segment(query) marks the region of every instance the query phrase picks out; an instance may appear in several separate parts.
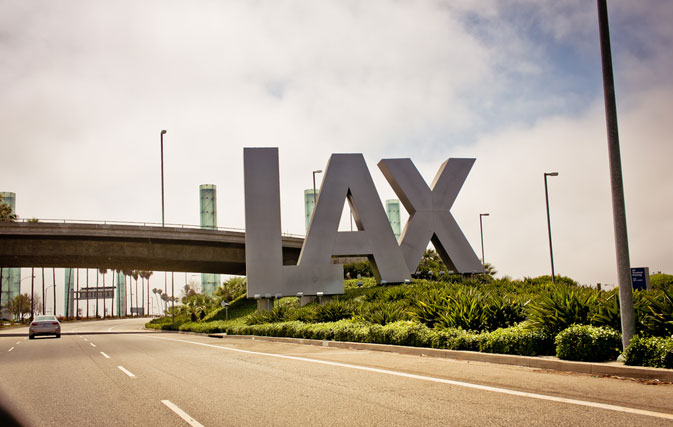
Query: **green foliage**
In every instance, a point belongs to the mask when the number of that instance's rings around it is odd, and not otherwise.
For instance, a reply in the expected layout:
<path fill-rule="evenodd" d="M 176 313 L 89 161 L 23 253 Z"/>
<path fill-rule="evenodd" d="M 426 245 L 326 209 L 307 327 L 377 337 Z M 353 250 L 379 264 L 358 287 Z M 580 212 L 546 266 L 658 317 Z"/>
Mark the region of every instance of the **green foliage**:
<path fill-rule="evenodd" d="M 636 335 L 632 339 L 629 345 L 625 350 L 623 354 L 626 365 L 639 366 L 647 366 L 652 367 L 673 369 L 673 337 L 664 338 L 660 337 L 644 337 Z"/>
<path fill-rule="evenodd" d="M 650 285 L 653 290 L 666 290 L 673 291 L 673 275 L 661 273 L 658 273 L 650 275 Z"/>
<path fill-rule="evenodd" d="M 474 287 L 461 287 L 450 291 L 446 290 L 433 293 L 427 293 L 417 300 L 412 314 L 413 318 L 430 327 L 449 328 L 458 328 L 476 331 L 488 331 L 511 326 L 525 319 L 524 314 L 524 308 L 528 301 L 522 302 L 516 297 L 495 295 L 485 293 Z"/>
<path fill-rule="evenodd" d="M 245 277 L 235 276 L 224 282 L 214 290 L 213 295 L 219 304 L 223 301 L 230 302 L 246 294 L 247 288 L 247 282 Z"/>
<path fill-rule="evenodd" d="M 525 277 L 523 283 L 527 285 L 541 285 L 552 284 L 552 279 L 550 275 L 544 275 L 533 278 Z M 579 286 L 577 282 L 570 278 L 565 276 L 555 275 L 555 284 L 575 287 Z"/>
<path fill-rule="evenodd" d="M 369 262 L 367 261 L 360 262 L 354 263 L 349 263 L 344 265 L 344 279 L 355 279 L 358 277 L 358 273 L 362 278 L 369 277 L 373 277 L 373 271 Z"/>
<path fill-rule="evenodd" d="M 507 328 L 501 328 L 494 331 L 480 334 L 477 339 L 480 352 L 533 356 L 554 354 L 554 345 L 553 336 L 545 332 L 537 330 L 532 330 L 522 325 L 519 325 Z"/>
<path fill-rule="evenodd" d="M 642 317 L 642 323 L 649 334 L 655 336 L 669 336 L 673 335 L 673 289 L 669 290 L 663 290 L 660 292 L 647 294 L 644 298 L 648 301 L 647 308 L 649 312 Z"/>
<path fill-rule="evenodd" d="M 597 299 L 597 295 L 591 288 L 569 287 L 563 285 L 551 286 L 537 299 L 528 304 L 528 326 L 533 329 L 541 330 L 554 335 L 574 324 L 589 324 L 591 310 Z"/>
<path fill-rule="evenodd" d="M 342 300 L 336 299 L 324 304 L 317 305 L 314 314 L 313 319 L 317 322 L 333 322 L 338 320 L 351 318 L 355 311 L 351 303 Z"/>
<path fill-rule="evenodd" d="M 359 317 L 367 322 L 377 324 L 384 325 L 403 320 L 408 320 L 409 316 L 406 310 L 406 306 L 399 302 L 395 303 L 383 302 L 374 302 L 367 304 L 362 304 L 357 311 Z"/>
<path fill-rule="evenodd" d="M 13 212 L 11 208 L 8 204 L 3 202 L 3 199 L 0 195 L 0 222 L 15 222 L 19 217 Z"/>
<path fill-rule="evenodd" d="M 621 350 L 621 334 L 615 330 L 607 327 L 597 327 L 589 325 L 573 325 L 558 334 L 555 339 L 556 349 L 556 354 L 559 359 L 581 361 L 593 361 L 598 362 L 615 359 L 619 354 Z"/>
<path fill-rule="evenodd" d="M 300 308 L 297 297 L 280 298 L 270 312 L 257 313 L 255 301 L 241 295 L 229 305 L 229 320 L 225 320 L 225 310 L 218 304 L 226 298 L 224 285 L 215 298 L 207 299 L 191 294 L 179 308 L 174 321 L 169 317 L 154 320 L 147 325 L 152 328 L 210 333 L 247 334 L 418 346 L 509 354 L 534 355 L 555 354 L 554 336 L 574 324 L 620 328 L 619 298 L 617 290 L 607 292 L 578 286 L 568 278 L 552 286 L 549 276 L 520 280 L 469 277 L 447 274 L 440 280 L 414 280 L 410 284 L 380 286 L 371 278 L 345 280 L 346 294 L 323 304 L 313 303 Z M 642 336 L 650 334 L 670 334 L 673 292 L 655 291 L 633 292 L 637 329 Z M 593 329 L 583 326 L 573 333 L 567 332 L 560 339 L 560 357 L 585 357 L 600 354 L 596 349 L 585 350 L 593 345 L 611 348 L 609 357 L 614 357 L 619 345 L 584 344 L 592 337 Z M 570 354 L 571 338 L 579 341 L 583 353 L 579 356 Z M 632 349 L 634 361 L 646 359 L 635 357 L 642 346 Z M 237 286 L 241 289 L 242 279 L 238 278 Z M 364 286 L 356 286 L 361 280 Z M 206 314 L 200 322 L 201 313 Z"/>

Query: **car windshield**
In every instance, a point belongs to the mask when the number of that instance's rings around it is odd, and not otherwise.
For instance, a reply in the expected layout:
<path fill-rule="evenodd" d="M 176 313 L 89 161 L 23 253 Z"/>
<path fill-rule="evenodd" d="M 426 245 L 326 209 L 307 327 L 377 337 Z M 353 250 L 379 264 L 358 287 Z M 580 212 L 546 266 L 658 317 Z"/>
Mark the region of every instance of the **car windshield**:
<path fill-rule="evenodd" d="M 35 321 L 55 321 L 57 320 L 55 316 L 39 316 L 35 318 Z"/>

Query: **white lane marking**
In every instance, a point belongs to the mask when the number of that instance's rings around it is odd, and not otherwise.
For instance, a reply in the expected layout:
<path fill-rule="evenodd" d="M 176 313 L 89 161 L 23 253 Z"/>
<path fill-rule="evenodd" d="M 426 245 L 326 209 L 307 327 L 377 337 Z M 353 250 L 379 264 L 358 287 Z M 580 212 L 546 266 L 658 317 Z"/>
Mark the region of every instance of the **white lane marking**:
<path fill-rule="evenodd" d="M 126 369 L 122 366 L 118 366 L 118 370 L 119 369 L 127 375 L 132 378 L 136 378 L 136 376 L 132 373 Z"/>
<path fill-rule="evenodd" d="M 83 337 L 82 337 L 84 341 L 87 341 L 88 343 L 88 339 Z"/>
<path fill-rule="evenodd" d="M 91 346 L 95 348 L 97 346 L 95 344 L 91 343 L 89 343 Z"/>
<path fill-rule="evenodd" d="M 100 354 L 104 356 L 105 358 L 110 359 L 111 357 L 105 353 L 101 351 Z"/>
<path fill-rule="evenodd" d="M 432 382 L 452 385 L 462 387 L 499 393 L 516 396 L 596 408 L 621 412 L 655 417 L 673 420 L 673 414 L 650 411 L 627 407 L 553 396 L 519 391 L 446 379 L 400 372 L 389 370 L 356 365 L 301 357 L 259 352 L 226 347 L 192 341 L 160 337 L 152 336 L 147 335 L 149 338 L 181 342 L 235 352 L 277 358 L 294 360 L 371 372 Z"/>
<path fill-rule="evenodd" d="M 22 342 L 20 341 L 16 343 L 18 345 Z"/>
<path fill-rule="evenodd" d="M 7 351 L 10 352 L 16 347 L 12 347 Z"/>
<path fill-rule="evenodd" d="M 168 400 L 161 400 L 162 403 L 174 412 L 179 416 L 191 426 L 196 427 L 205 427 L 201 424 L 188 414 L 182 410 L 175 404 Z"/>

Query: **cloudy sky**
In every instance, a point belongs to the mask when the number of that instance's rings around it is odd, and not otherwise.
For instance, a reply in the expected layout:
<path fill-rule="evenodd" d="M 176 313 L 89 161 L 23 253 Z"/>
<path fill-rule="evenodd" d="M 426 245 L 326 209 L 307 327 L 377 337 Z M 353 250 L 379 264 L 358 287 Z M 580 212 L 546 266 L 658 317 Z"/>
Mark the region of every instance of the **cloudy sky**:
<path fill-rule="evenodd" d="M 559 177 L 548 178 L 556 272 L 588 284 L 616 282 L 616 271 L 596 6 L 587 0 L 397 1 L 56 1 L 0 1 L 0 190 L 17 193 L 17 213 L 24 218 L 161 222 L 160 129 L 165 129 L 166 222 L 178 224 L 199 224 L 199 184 L 218 185 L 218 225 L 244 229 L 242 147 L 279 146 L 283 232 L 304 233 L 303 190 L 311 187 L 311 171 L 324 168 L 331 152 L 362 152 L 383 200 L 396 197 L 377 168 L 380 158 L 410 157 L 429 183 L 443 159 L 474 156 L 477 160 L 452 211 L 476 253 L 480 254 L 479 213 L 491 213 L 484 221 L 486 259 L 503 275 L 518 277 L 550 274 L 543 172 L 559 171 Z M 633 266 L 649 266 L 652 271 L 673 272 L 673 180 L 669 164 L 673 158 L 671 100 L 673 93 L 673 2 L 616 0 L 609 3 L 631 259 Z"/>

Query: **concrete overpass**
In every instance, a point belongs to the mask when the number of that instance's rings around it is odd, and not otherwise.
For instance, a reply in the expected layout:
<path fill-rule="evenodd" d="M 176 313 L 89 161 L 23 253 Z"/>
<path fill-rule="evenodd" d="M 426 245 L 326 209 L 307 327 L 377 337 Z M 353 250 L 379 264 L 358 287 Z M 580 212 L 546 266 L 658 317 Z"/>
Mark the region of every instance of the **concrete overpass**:
<path fill-rule="evenodd" d="M 213 273 L 245 275 L 245 233 L 240 231 L 208 230 L 207 229 L 134 225 L 36 222 L 0 222 L 0 267 L 108 268 L 113 269 Z M 300 237 L 282 236 L 284 265 L 292 265 L 297 263 L 304 239 Z"/>

